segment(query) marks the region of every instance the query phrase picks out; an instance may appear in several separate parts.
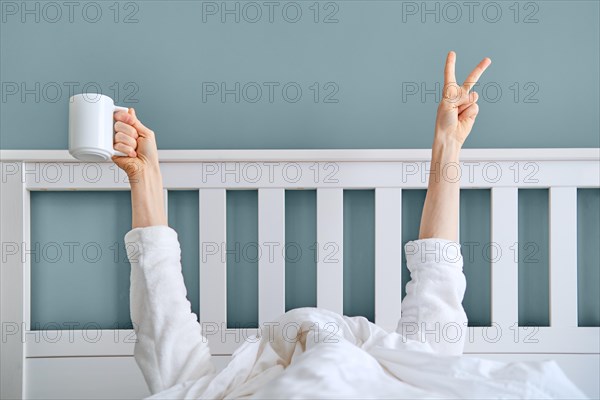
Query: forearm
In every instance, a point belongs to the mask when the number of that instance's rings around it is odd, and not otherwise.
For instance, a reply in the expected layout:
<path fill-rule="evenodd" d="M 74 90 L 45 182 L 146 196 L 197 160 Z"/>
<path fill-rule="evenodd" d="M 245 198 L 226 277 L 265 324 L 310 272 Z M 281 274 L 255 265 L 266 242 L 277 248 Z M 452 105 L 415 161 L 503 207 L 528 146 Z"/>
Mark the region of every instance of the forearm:
<path fill-rule="evenodd" d="M 422 214 L 419 241 L 410 241 L 405 246 L 407 264 L 411 278 L 406 287 L 406 295 L 402 302 L 402 316 L 397 329 L 405 338 L 429 343 L 436 353 L 447 355 L 460 355 L 463 351 L 465 334 L 464 330 L 468 320 L 462 302 L 466 286 L 466 280 L 462 271 L 463 261 L 459 246 L 452 245 L 458 238 L 458 220 L 460 185 L 457 173 L 461 145 L 449 139 L 438 139 L 437 134 L 432 148 L 431 171 L 429 178 L 428 189 Z M 434 340 L 427 334 L 451 325 L 459 329 L 460 340 Z"/>
<path fill-rule="evenodd" d="M 431 173 L 429 177 L 428 187 L 421 220 L 419 239 L 434 238 L 440 238 L 454 241 L 458 241 L 458 224 L 460 184 L 459 156 L 461 145 L 454 141 L 435 138 L 432 148 Z"/>
<path fill-rule="evenodd" d="M 165 211 L 162 178 L 159 167 L 152 168 L 147 168 L 139 175 L 130 179 L 132 207 L 132 228 L 160 225 L 167 225 L 167 220 Z"/>

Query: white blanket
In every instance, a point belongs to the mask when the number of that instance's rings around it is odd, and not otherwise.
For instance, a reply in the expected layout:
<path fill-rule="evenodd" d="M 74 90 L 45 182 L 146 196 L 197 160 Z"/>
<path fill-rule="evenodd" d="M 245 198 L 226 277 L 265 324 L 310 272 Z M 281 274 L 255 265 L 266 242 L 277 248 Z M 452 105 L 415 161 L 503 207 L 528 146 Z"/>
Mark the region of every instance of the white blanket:
<path fill-rule="evenodd" d="M 585 398 L 584 394 L 568 379 L 554 361 L 506 363 L 462 356 L 467 320 L 462 304 L 466 284 L 459 244 L 443 239 L 412 240 L 404 247 L 411 276 L 402 305 L 402 315 L 396 332 L 389 333 L 362 317 L 346 317 L 323 309 L 305 308 L 291 310 L 262 328 L 260 338 L 248 338 L 235 353 L 227 367 L 219 373 L 215 372 L 207 342 L 189 302 L 181 271 L 181 254 L 177 233 L 167 225 L 132 229 L 124 236 L 131 267 L 131 287 L 130 294 L 131 316 L 137 338 L 134 355 L 152 394 L 151 399 L 248 398 L 489 398 Z"/>

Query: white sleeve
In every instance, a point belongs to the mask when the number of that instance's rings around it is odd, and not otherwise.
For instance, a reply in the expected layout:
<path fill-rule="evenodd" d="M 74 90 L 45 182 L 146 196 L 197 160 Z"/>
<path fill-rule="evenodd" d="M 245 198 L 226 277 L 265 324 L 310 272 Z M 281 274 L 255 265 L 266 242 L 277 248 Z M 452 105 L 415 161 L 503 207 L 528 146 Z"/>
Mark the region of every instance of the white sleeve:
<path fill-rule="evenodd" d="M 181 251 L 176 231 L 165 225 L 134 228 L 125 235 L 125 243 L 128 257 L 131 265 L 130 308 L 132 322 L 137 338 L 134 348 L 134 357 L 141 370 L 150 390 L 154 394 L 188 380 L 196 380 L 214 371 L 207 342 L 203 335 L 195 313 L 191 312 L 191 305 L 186 297 L 187 293 L 181 270 Z"/>
<path fill-rule="evenodd" d="M 450 240 L 435 238 L 430 238 L 407 242 L 405 246 L 406 259 L 411 278 L 406 287 L 406 295 L 401 304 L 401 317 L 396 331 L 407 339 L 429 343 L 435 352 L 444 355 L 459 355 L 463 352 L 467 331 L 467 317 L 462 304 L 466 286 L 466 279 L 463 273 L 463 260 L 460 250 L 460 244 Z"/>

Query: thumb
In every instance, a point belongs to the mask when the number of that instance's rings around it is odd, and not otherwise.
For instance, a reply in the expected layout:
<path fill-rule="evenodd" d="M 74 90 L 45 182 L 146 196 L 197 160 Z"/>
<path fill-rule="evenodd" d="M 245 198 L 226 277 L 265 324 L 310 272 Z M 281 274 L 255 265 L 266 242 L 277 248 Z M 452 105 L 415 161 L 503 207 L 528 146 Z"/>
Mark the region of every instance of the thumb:
<path fill-rule="evenodd" d="M 131 176 L 139 169 L 138 165 L 135 160 L 129 157 L 116 156 L 112 156 L 112 161 L 120 168 L 129 176 Z"/>
<path fill-rule="evenodd" d="M 153 132 L 142 124 L 137 117 L 136 113 L 134 108 L 130 108 L 131 114 L 134 118 L 134 122 L 133 125 L 138 131 L 138 133 L 142 133 L 146 135 L 151 135 Z"/>
<path fill-rule="evenodd" d="M 123 160 L 125 157 L 115 155 L 111 157 L 112 160 L 118 167 L 123 168 L 124 164 L 125 166 L 125 161 Z"/>

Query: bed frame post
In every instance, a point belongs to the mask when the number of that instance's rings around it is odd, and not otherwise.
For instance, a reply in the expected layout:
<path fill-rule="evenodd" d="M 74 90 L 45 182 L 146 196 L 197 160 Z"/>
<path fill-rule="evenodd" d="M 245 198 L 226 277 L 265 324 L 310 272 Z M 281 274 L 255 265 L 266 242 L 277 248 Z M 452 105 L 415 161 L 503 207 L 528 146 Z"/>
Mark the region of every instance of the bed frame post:
<path fill-rule="evenodd" d="M 27 252 L 31 250 L 29 236 L 29 196 L 24 179 L 25 175 L 24 170 L 25 163 L 19 162 L 1 162 L 2 179 L 0 185 L 0 206 L 2 259 L 0 273 L 0 289 L 1 302 L 0 317 L 2 328 L 0 376 L 0 397 L 4 399 L 13 398 L 24 398 L 24 380 L 25 338 L 29 323 L 29 311 L 24 300 L 28 294 L 29 256 Z"/>
<path fill-rule="evenodd" d="M 491 275 L 491 302 L 492 310 L 491 314 L 492 322 L 500 325 L 501 329 L 507 329 L 518 323 L 518 193 L 518 189 L 513 187 L 492 187 L 491 192 L 491 236 L 492 244 L 498 248 L 500 252 L 492 256 Z"/>
<path fill-rule="evenodd" d="M 285 241 L 285 191 L 281 188 L 260 188 L 258 192 L 258 216 L 259 220 L 258 231 L 259 247 L 261 251 L 259 259 L 258 296 L 259 328 L 278 319 L 285 311 L 285 259 L 284 255 Z"/>
<path fill-rule="evenodd" d="M 317 307 L 326 309 L 341 314 L 343 313 L 343 189 L 335 188 L 318 188 L 317 193 L 317 252 L 318 256 L 317 269 Z"/>
<path fill-rule="evenodd" d="M 226 261 L 224 255 L 224 251 L 226 247 L 226 189 L 200 189 L 199 194 L 199 254 L 200 258 L 199 285 L 200 321 L 204 330 L 207 323 L 211 329 L 217 328 L 215 346 L 219 345 L 222 333 L 227 327 L 227 280 Z M 213 353 L 220 352 L 214 346 L 210 348 Z"/>
<path fill-rule="evenodd" d="M 549 191 L 549 197 L 550 250 L 550 323 L 552 327 L 578 327 L 577 297 L 577 196 L 577 187 L 551 187 Z"/>
<path fill-rule="evenodd" d="M 401 303 L 402 281 L 401 275 L 402 261 L 402 188 L 375 188 L 375 195 L 375 318 L 375 323 L 390 332 L 395 331 L 401 315 Z"/>

